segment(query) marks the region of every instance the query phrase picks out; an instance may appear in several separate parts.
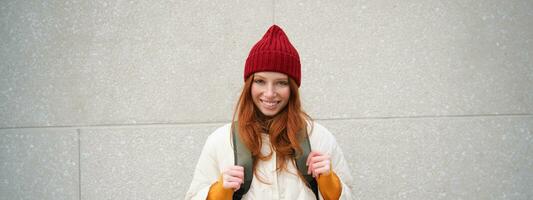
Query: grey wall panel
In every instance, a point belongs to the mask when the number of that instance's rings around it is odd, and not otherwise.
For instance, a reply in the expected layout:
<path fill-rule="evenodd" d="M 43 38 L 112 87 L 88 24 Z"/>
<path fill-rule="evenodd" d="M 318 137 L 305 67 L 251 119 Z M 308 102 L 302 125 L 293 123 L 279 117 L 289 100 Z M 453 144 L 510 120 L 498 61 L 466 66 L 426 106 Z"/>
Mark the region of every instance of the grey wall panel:
<path fill-rule="evenodd" d="M 468 1 L 408 1 L 396 2 L 374 1 L 338 1 L 334 3 L 323 1 L 276 1 L 276 20 L 286 31 L 300 53 L 302 61 L 302 90 L 307 109 L 318 118 L 333 118 L 403 116 L 499 114 L 533 113 L 533 59 L 533 21 L 531 15 L 533 1 L 486 1 L 482 2 Z"/>
<path fill-rule="evenodd" d="M 202 148 L 208 135 L 222 124 L 213 125 L 193 125 L 156 127 L 152 126 L 144 127 L 90 128 L 81 130 L 81 195 L 81 199 L 183 199 L 192 179 L 193 172 Z"/>
<path fill-rule="evenodd" d="M 349 161 L 355 182 L 354 191 L 358 199 L 531 199 L 533 195 L 532 189 L 533 185 L 533 117 L 503 117 L 485 118 L 470 117 L 464 118 L 436 118 L 367 120 L 345 120 L 319 121 L 335 135 Z"/>
<path fill-rule="evenodd" d="M 5 47 L 0 55 L 0 91 L 0 127 L 85 125 L 228 121 L 242 82 L 243 64 L 250 48 L 259 39 L 275 17 L 275 22 L 282 26 L 301 53 L 303 68 L 302 91 L 306 107 L 317 119 L 388 116 L 504 114 L 532 113 L 533 67 L 531 63 L 533 22 L 529 10 L 533 9 L 533 3 L 526 1 L 478 4 L 474 2 L 406 2 L 396 4 L 383 1 L 354 2 L 345 1 L 334 4 L 325 2 L 286 1 L 276 2 L 276 12 L 272 13 L 272 2 L 200 2 L 196 1 L 147 3 L 98 1 L 94 2 L 3 2 L 1 40 Z"/>
<path fill-rule="evenodd" d="M 302 63 L 302 96 L 304 108 L 336 135 L 351 165 L 357 199 L 533 199 L 532 147 L 533 79 L 533 16 L 533 2 L 524 0 L 506 1 L 409 1 L 393 2 L 380 0 L 366 1 L 177 1 L 147 2 L 125 1 L 68 1 L 0 1 L 0 147 L 0 199 L 112 199 L 181 199 L 188 188 L 199 153 L 207 135 L 220 125 L 229 121 L 242 83 L 243 66 L 249 50 L 273 22 L 280 25 L 299 51 Z M 79 146 L 77 129 L 82 129 Z"/>
<path fill-rule="evenodd" d="M 250 47 L 260 38 L 272 20 L 272 1 L 166 1 L 160 2 L 110 1 L 13 2 L 2 1 L 0 5 L 2 18 L 0 40 L 3 45 L 0 55 L 0 127 L 85 125 L 220 121 L 229 119 L 238 91 L 241 87 L 244 62 Z"/>
<path fill-rule="evenodd" d="M 59 199 L 71 200 L 79 198 L 79 167 L 78 135 L 76 130 L 66 129 L 0 129 L 0 199 L 6 200 L 17 199 Z"/>

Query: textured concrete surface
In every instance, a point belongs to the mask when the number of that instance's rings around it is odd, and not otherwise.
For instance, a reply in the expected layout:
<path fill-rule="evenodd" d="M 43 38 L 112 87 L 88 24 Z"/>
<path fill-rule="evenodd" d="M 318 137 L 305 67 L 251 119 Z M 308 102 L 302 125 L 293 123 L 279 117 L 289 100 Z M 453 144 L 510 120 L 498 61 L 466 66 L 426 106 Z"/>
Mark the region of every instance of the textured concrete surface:
<path fill-rule="evenodd" d="M 81 169 L 82 173 L 81 180 L 81 199 L 182 199 L 187 191 L 200 152 L 208 135 L 221 125 L 209 125 L 205 126 L 195 125 L 185 126 L 151 127 L 137 127 L 85 129 L 81 130 Z"/>
<path fill-rule="evenodd" d="M 0 60 L 1 79 L 0 86 L 0 126 L 8 127 L 122 124 L 180 122 L 204 122 L 228 120 L 241 82 L 245 56 L 255 41 L 259 39 L 271 22 L 271 2 L 263 1 L 222 2 L 208 1 L 183 1 L 150 2 L 120 1 L 114 2 L 102 1 L 80 2 L 71 1 L 53 2 L 21 2 L 1 2 L 2 30 L 0 40 L 3 45 Z"/>
<path fill-rule="evenodd" d="M 239 78 L 249 49 L 262 35 L 271 22 L 272 10 L 271 1 L 222 3 L 210 2 L 165 2 L 146 5 L 142 3 L 97 1 L 81 3 L 67 1 L 63 2 L 2 2 L 2 52 L 0 59 L 2 73 L 0 114 L 2 127 L 123 124 L 227 121 L 242 82 Z M 532 2 L 527 1 L 476 4 L 464 2 L 388 3 L 381 1 L 328 3 L 330 2 L 282 1 L 276 3 L 276 22 L 283 27 L 301 54 L 304 74 L 302 90 L 309 112 L 320 119 L 359 117 L 533 113 L 532 83 L 533 23 L 531 19 Z"/>
<path fill-rule="evenodd" d="M 0 129 L 0 199 L 4 200 L 13 199 L 51 199 L 58 200 L 62 199 L 66 200 L 79 199 L 79 155 L 78 134 L 76 130 L 58 129 L 20 129 L 4 130 Z"/>
<path fill-rule="evenodd" d="M 529 1 L 516 1 L 510 2 L 492 1 L 476 2 L 452 1 L 396 2 L 374 0 L 370 1 L 342 1 L 334 3 L 323 1 L 280 1 L 276 3 L 277 20 L 293 38 L 302 58 L 303 71 L 302 88 L 308 111 L 318 118 L 346 118 L 355 117 L 459 115 L 518 113 L 533 113 L 533 107 L 533 34 L 533 3 Z"/>
<path fill-rule="evenodd" d="M 318 121 L 335 134 L 349 161 L 354 179 L 357 199 L 532 199 L 533 193 L 530 189 L 533 185 L 533 159 L 531 155 L 533 146 L 533 116 L 528 117 L 496 117 L 492 118 L 476 117 L 366 120 L 344 120 Z"/>
<path fill-rule="evenodd" d="M 354 186 L 357 199 L 532 199 L 533 175 L 532 130 L 533 118 L 533 2 L 524 0 L 508 1 L 411 1 L 393 2 L 380 0 L 374 1 L 177 1 L 147 2 L 125 1 L 84 1 L 0 1 L 0 132 L 0 199 L 181 199 L 188 187 L 199 152 L 206 136 L 218 126 L 229 121 L 241 86 L 244 62 L 250 49 L 272 23 L 281 25 L 301 55 L 303 76 L 301 90 L 304 107 L 312 116 L 336 134 L 346 154 L 356 181 Z"/>

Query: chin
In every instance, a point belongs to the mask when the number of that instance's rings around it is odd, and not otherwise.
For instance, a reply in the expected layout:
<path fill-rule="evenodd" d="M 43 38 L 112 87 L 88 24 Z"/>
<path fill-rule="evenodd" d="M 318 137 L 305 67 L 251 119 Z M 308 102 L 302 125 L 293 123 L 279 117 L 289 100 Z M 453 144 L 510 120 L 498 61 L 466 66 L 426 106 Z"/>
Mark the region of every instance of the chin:
<path fill-rule="evenodd" d="M 270 117 L 273 117 L 279 113 L 279 111 L 272 111 L 264 112 L 266 111 L 261 111 L 263 115 Z"/>

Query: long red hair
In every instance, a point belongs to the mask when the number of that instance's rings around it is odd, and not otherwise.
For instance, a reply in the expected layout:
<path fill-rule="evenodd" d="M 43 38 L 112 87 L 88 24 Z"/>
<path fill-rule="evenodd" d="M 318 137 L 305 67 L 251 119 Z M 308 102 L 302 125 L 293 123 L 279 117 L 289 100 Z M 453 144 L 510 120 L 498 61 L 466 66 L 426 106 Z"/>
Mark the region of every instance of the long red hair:
<path fill-rule="evenodd" d="M 297 83 L 289 77 L 290 96 L 287 105 L 274 116 L 270 118 L 265 117 L 255 105 L 252 98 L 251 89 L 253 82 L 253 74 L 246 79 L 239 99 L 233 115 L 232 126 L 232 132 L 235 125 L 235 117 L 238 117 L 237 129 L 241 139 L 251 152 L 253 160 L 253 173 L 261 180 L 260 176 L 257 176 L 255 166 L 259 160 L 270 160 L 273 154 L 272 151 L 267 155 L 262 155 L 261 152 L 262 139 L 261 134 L 267 132 L 269 137 L 272 148 L 276 153 L 277 160 L 277 171 L 287 170 L 286 161 L 290 159 L 294 162 L 293 156 L 298 156 L 302 154 L 302 149 L 298 140 L 300 134 L 307 134 L 307 132 L 301 131 L 306 129 L 307 121 L 312 122 L 310 116 L 303 111 L 301 104 Z"/>

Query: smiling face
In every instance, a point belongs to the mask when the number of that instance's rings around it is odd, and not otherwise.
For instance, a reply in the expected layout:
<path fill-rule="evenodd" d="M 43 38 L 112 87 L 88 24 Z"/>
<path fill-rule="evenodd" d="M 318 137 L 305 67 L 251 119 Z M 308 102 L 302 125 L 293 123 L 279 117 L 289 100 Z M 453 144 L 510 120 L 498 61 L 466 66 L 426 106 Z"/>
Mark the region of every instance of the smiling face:
<path fill-rule="evenodd" d="M 256 107 L 266 116 L 272 117 L 279 113 L 287 104 L 289 100 L 290 94 L 289 79 L 287 75 L 282 73 L 274 72 L 258 72 L 253 75 L 253 77 L 251 89 L 251 93 L 253 101 Z"/>

